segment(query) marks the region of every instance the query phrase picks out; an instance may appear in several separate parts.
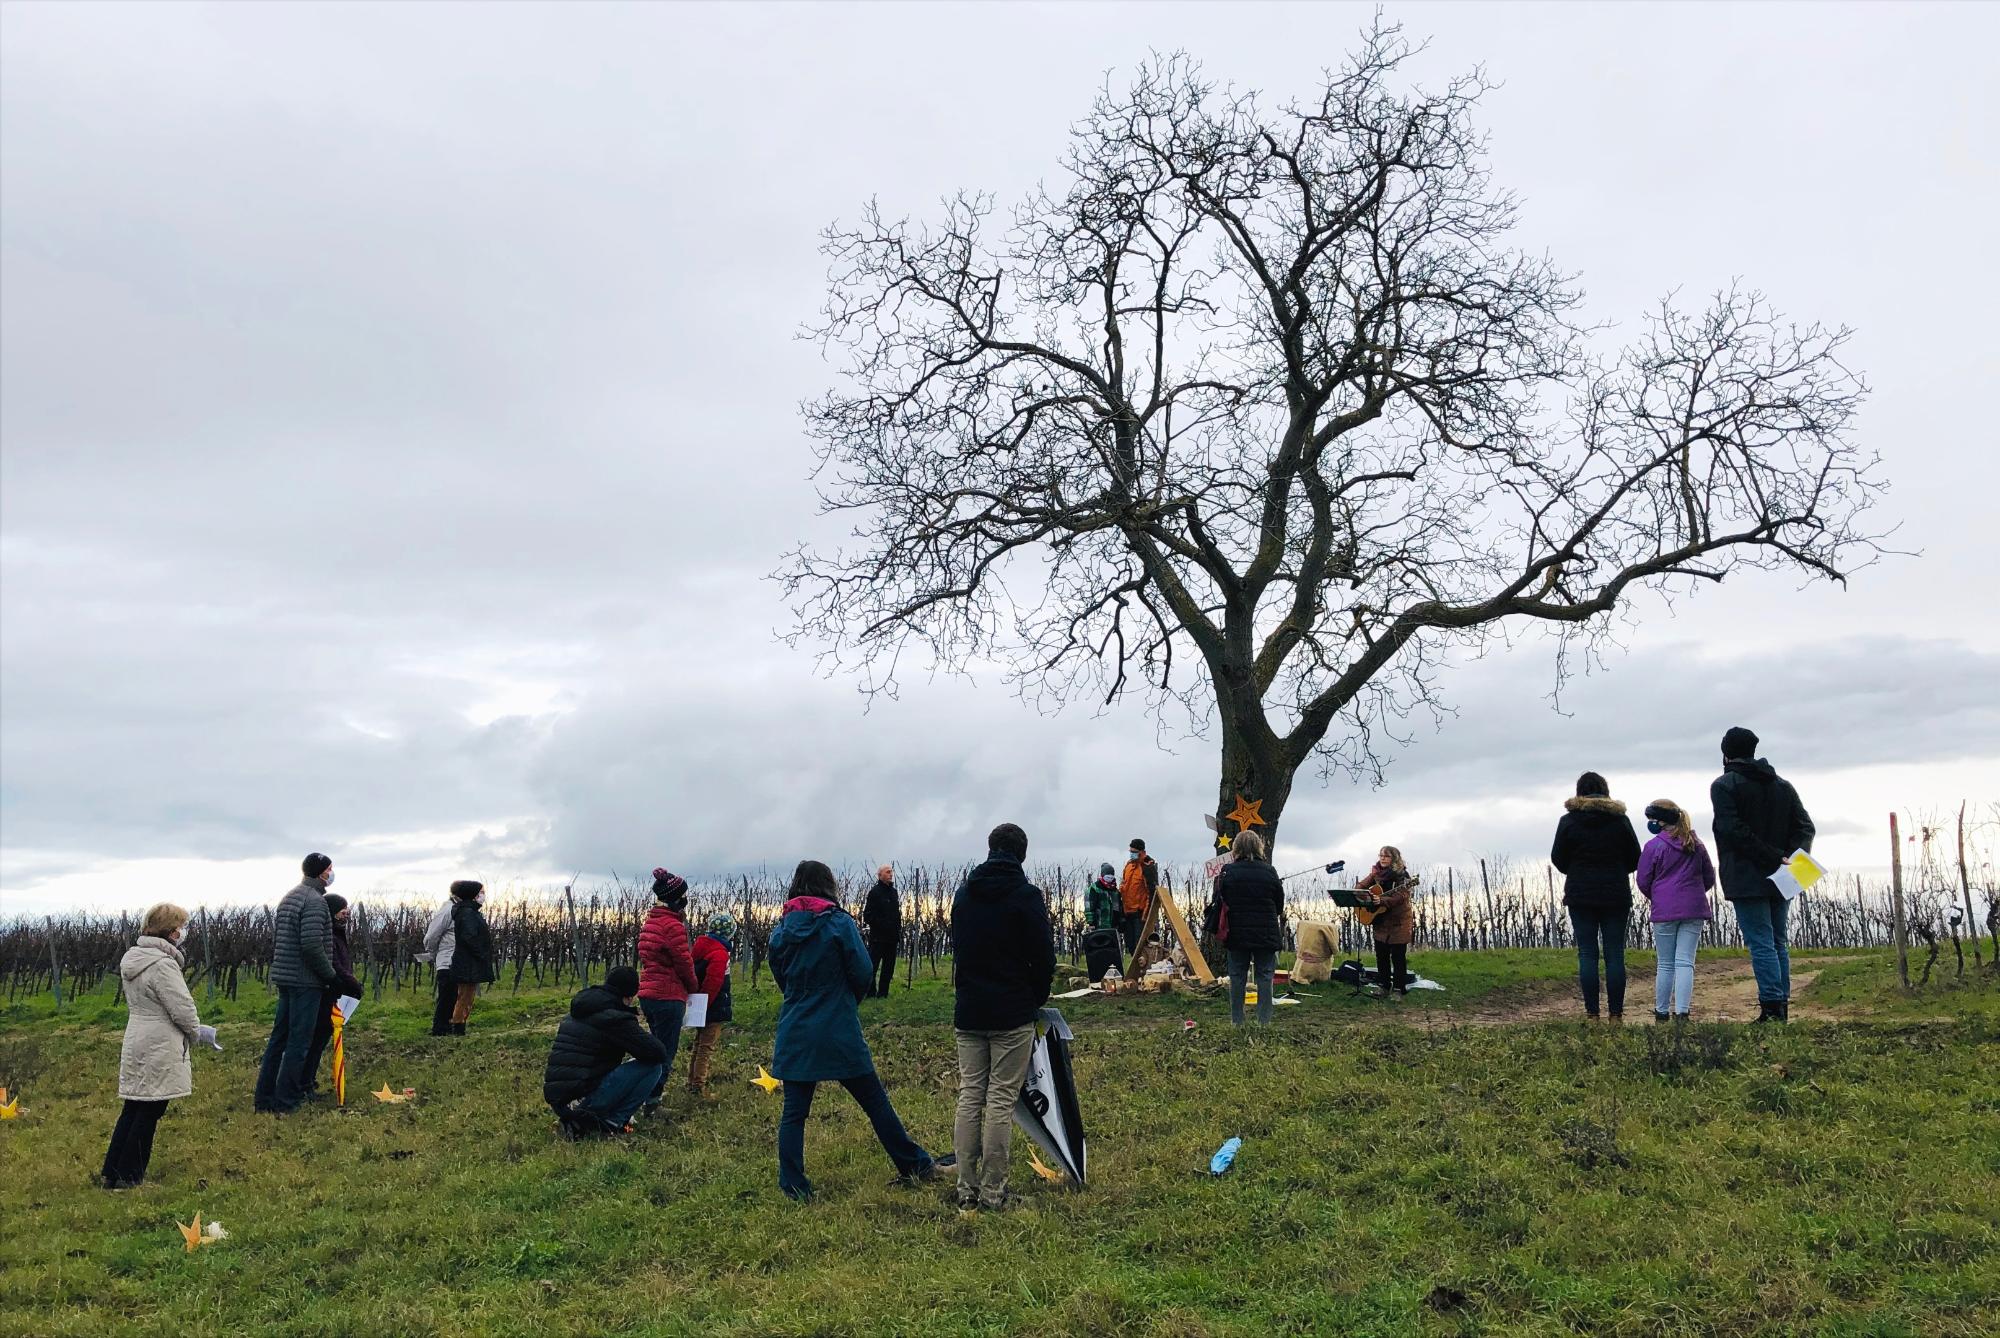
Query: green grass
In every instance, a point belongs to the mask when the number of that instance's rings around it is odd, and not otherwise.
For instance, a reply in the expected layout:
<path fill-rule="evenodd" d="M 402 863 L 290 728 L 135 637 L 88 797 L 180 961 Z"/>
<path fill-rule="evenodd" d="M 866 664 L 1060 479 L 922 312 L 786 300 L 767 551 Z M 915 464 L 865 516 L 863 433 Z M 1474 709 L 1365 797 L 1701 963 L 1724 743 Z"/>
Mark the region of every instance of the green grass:
<path fill-rule="evenodd" d="M 669 1104 L 674 1118 L 614 1147 L 556 1144 L 538 1093 L 549 1028 L 566 1001 L 551 993 L 483 999 L 464 1041 L 430 1041 L 419 997 L 371 1001 L 351 1033 L 351 1109 L 273 1121 L 247 1108 L 269 1003 L 252 998 L 214 1007 L 228 1053 L 197 1059 L 196 1092 L 163 1121 L 149 1187 L 117 1196 L 90 1187 L 112 1119 L 121 1009 L 89 996 L 53 1018 L 41 1001 L 0 1010 L 0 1074 L 26 1069 L 23 1119 L 0 1124 L 0 1333 L 11 1334 L 1413 1334 L 1992 1334 L 2000 1283 L 2000 1011 L 1992 978 L 1901 1000 L 1888 959 L 1873 953 L 1826 968 L 1813 990 L 1889 1020 L 1765 1029 L 1698 1026 L 1678 1048 L 1654 1027 L 1456 1027 L 1444 1013 L 1320 993 L 1263 1034 L 1233 1032 L 1224 1002 L 1176 997 L 1072 1002 L 1093 1183 L 1079 1194 L 1035 1183 L 1018 1138 L 1015 1181 L 1033 1200 L 1021 1214 L 963 1219 L 936 1192 L 887 1188 L 890 1168 L 844 1093 L 824 1091 L 807 1139 L 820 1202 L 793 1206 L 775 1192 L 775 1099 L 746 1084 L 771 1043 L 773 992 L 741 990 L 712 1105 Z M 923 980 L 864 1012 L 879 1068 L 913 1134 L 940 1151 L 948 1144 L 953 1080 L 947 987 Z M 1556 952 L 1419 955 L 1459 1002 L 1567 976 L 1569 955 Z M 233 1239 L 187 1256 L 171 1224 L 198 1210 L 225 1223 Z M 1206 1176 L 1208 1155 L 1231 1134 L 1246 1139 L 1235 1171 Z M 419 1089 L 417 1103 L 382 1106 L 364 1093 L 384 1082 Z"/>

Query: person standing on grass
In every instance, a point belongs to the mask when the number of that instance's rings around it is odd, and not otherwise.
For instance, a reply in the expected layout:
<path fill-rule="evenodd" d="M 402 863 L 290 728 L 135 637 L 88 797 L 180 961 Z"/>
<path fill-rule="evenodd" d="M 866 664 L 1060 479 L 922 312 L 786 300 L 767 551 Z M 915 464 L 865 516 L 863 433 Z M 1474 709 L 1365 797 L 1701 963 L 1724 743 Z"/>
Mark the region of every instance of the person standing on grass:
<path fill-rule="evenodd" d="M 970 871 L 951 909 L 950 930 L 955 982 L 954 1023 L 960 1075 L 953 1141 L 958 1170 L 955 1200 L 960 1208 L 1004 1209 L 1008 1204 L 1007 1183 L 1014 1108 L 1029 1068 L 1038 1011 L 1050 996 L 1055 966 L 1053 935 L 1043 892 L 1029 881 L 1023 867 L 1029 839 L 1018 825 L 1003 822 L 989 833 L 987 860 Z"/>
<path fill-rule="evenodd" d="M 1119 926 L 1128 958 L 1136 952 L 1140 935 L 1143 931 L 1146 913 L 1159 884 L 1159 870 L 1155 861 L 1147 854 L 1145 839 L 1133 838 L 1129 845 L 1128 859 L 1120 879 L 1120 895 L 1122 918 Z"/>
<path fill-rule="evenodd" d="M 1579 985 L 1588 1018 L 1599 1018 L 1599 953 L 1603 962 L 1603 988 L 1611 1022 L 1622 1021 L 1626 981 L 1624 955 L 1631 902 L 1630 876 L 1639 864 L 1640 846 L 1624 805 L 1610 797 L 1608 782 L 1598 773 L 1586 772 L 1577 780 L 1575 796 L 1565 802 L 1566 812 L 1559 822 L 1550 858 L 1555 868 L 1566 875 L 1563 903 L 1568 909 L 1579 957 Z"/>
<path fill-rule="evenodd" d="M 471 880 L 459 880 L 451 885 L 452 934 L 454 942 L 451 975 L 455 988 L 450 1023 L 451 1035 L 462 1036 L 466 1034 L 470 1011 L 480 987 L 497 979 L 496 952 L 488 924 L 483 914 L 483 883 Z"/>
<path fill-rule="evenodd" d="M 1246 991 L 1253 972 L 1257 991 L 1256 1017 L 1259 1025 L 1269 1025 L 1274 1015 L 1274 982 L 1278 951 L 1283 945 L 1284 885 L 1267 860 L 1263 840 L 1254 832 L 1244 832 L 1233 840 L 1230 859 L 1216 879 L 1209 931 L 1218 935 L 1226 949 L 1229 974 L 1232 1024 L 1244 1027 Z"/>
<path fill-rule="evenodd" d="M 430 1036 L 449 1036 L 453 1034 L 452 1018 L 456 1010 L 458 990 L 452 971 L 456 948 L 455 913 L 457 898 L 454 891 L 433 914 L 427 923 L 423 939 L 423 951 L 417 954 L 417 960 L 429 962 L 433 966 L 435 994 Z"/>
<path fill-rule="evenodd" d="M 306 1061 L 312 1047 L 324 991 L 337 983 L 332 956 L 333 937 L 332 918 L 323 900 L 335 877 L 331 859 L 317 851 L 303 859 L 303 881 L 281 900 L 274 914 L 274 951 L 269 980 L 278 997 L 272 1032 L 260 1065 L 253 1100 L 255 1111 L 288 1115 L 304 1101 L 307 1088 Z"/>
<path fill-rule="evenodd" d="M 638 1008 L 640 974 L 630 966 L 618 966 L 607 972 L 604 984 L 587 987 L 574 996 L 567 1016 L 559 1025 L 545 1069 L 543 1097 L 557 1115 L 560 1135 L 569 1141 L 628 1133 L 631 1119 L 660 1081 L 666 1054 L 659 1041 L 640 1024 Z"/>
<path fill-rule="evenodd" d="M 868 949 L 876 976 L 875 997 L 888 997 L 893 979 L 901 931 L 901 911 L 899 895 L 894 883 L 892 865 L 886 864 L 879 867 L 877 880 L 866 895 L 861 919 L 868 932 Z"/>
<path fill-rule="evenodd" d="M 1413 938 L 1412 886 L 1415 882 L 1398 847 L 1382 846 L 1376 863 L 1357 883 L 1357 888 L 1368 893 L 1376 912 L 1370 924 L 1377 962 L 1375 991 L 1379 996 L 1399 1001 L 1407 998 L 1410 981 L 1407 953 Z"/>
<path fill-rule="evenodd" d="M 1710 919 L 1707 895 L 1717 878 L 1707 850 L 1694 831 L 1687 811 L 1669 799 L 1649 803 L 1643 812 L 1652 837 L 1642 851 L 1636 873 L 1637 886 L 1650 903 L 1657 958 L 1655 1022 L 1686 1021 L 1690 1015 L 1695 961 L 1700 938 Z"/>
<path fill-rule="evenodd" d="M 653 871 L 653 890 L 656 900 L 640 931 L 638 945 L 640 980 L 639 999 L 647 1024 L 666 1052 L 659 1083 L 646 1099 L 644 1110 L 650 1114 L 658 1109 L 677 1054 L 685 1018 L 688 996 L 698 988 L 685 912 L 689 888 L 685 880 L 659 867 Z"/>
<path fill-rule="evenodd" d="M 363 985 L 352 973 L 352 954 L 348 939 L 350 912 L 345 898 L 338 894 L 328 893 L 324 900 L 331 916 L 333 929 L 332 958 L 336 976 L 336 983 L 322 991 L 313 1040 L 304 1067 L 307 1100 L 316 1100 L 320 1095 L 317 1080 L 318 1065 L 333 1034 L 332 1015 L 342 995 L 358 997 L 363 993 Z"/>
<path fill-rule="evenodd" d="M 780 1191 L 795 1201 L 811 1201 L 814 1191 L 804 1163 L 804 1132 L 818 1082 L 839 1081 L 864 1111 L 897 1173 L 894 1184 L 913 1185 L 935 1180 L 939 1163 L 907 1134 L 880 1079 L 861 1029 L 858 1004 L 873 991 L 873 971 L 854 919 L 839 908 L 835 878 L 825 863 L 808 859 L 797 866 L 780 919 L 769 940 L 768 959 L 782 998 L 771 1064 L 772 1075 L 783 1081 L 783 1106 L 777 1134 Z"/>
<path fill-rule="evenodd" d="M 706 1022 L 695 1034 L 689 1069 L 689 1090 L 695 1097 L 706 1097 L 711 1066 L 723 1026 L 733 1020 L 731 985 L 731 958 L 736 931 L 734 918 L 724 911 L 709 915 L 703 934 L 695 939 L 692 952 L 698 982 L 696 991 L 708 995 Z"/>
<path fill-rule="evenodd" d="M 1721 742 L 1725 771 L 1710 787 L 1721 886 L 1725 897 L 1734 905 L 1739 926 L 1749 952 L 1759 994 L 1760 1022 L 1788 1022 L 1790 982 L 1788 939 L 1789 903 L 1770 878 L 1796 850 L 1810 850 L 1816 830 L 1795 789 L 1778 775 L 1769 762 L 1757 757 L 1758 736 L 1741 726 L 1729 728 Z"/>
<path fill-rule="evenodd" d="M 147 911 L 137 943 L 123 955 L 118 971 L 129 1012 L 121 1048 L 118 1091 L 123 1103 L 100 1173 L 106 1190 L 127 1190 L 144 1183 L 158 1123 L 169 1101 L 191 1095 L 191 1050 L 196 1044 L 219 1048 L 214 1027 L 200 1023 L 195 1003 L 182 974 L 184 962 L 181 946 L 189 913 L 174 904 L 160 903 Z"/>
<path fill-rule="evenodd" d="M 1119 905 L 1119 885 L 1113 865 L 1107 862 L 1101 864 L 1099 877 L 1085 889 L 1085 913 L 1086 929 L 1093 931 L 1118 928 L 1121 916 Z"/>

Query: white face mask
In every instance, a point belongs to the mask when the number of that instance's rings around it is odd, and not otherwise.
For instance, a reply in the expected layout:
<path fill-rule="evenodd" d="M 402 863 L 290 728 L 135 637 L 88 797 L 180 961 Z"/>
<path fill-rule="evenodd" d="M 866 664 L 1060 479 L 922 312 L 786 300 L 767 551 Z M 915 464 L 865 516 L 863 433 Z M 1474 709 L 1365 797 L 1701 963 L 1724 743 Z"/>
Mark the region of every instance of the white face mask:
<path fill-rule="evenodd" d="M 323 886 L 330 888 L 333 884 L 335 880 L 335 873 L 330 868 L 325 874 L 323 881 Z"/>

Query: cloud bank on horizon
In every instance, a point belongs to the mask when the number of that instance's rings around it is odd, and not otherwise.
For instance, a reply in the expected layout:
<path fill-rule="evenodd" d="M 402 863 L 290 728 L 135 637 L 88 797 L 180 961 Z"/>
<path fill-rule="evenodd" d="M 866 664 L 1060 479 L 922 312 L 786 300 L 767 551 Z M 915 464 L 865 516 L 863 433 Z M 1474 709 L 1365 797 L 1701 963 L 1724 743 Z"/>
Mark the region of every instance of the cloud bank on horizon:
<path fill-rule="evenodd" d="M 1197 858 L 1216 765 L 1212 741 L 1164 736 L 1135 708 L 1037 715 L 991 675 L 920 682 L 873 708 L 773 635 L 786 619 L 766 574 L 797 538 L 821 536 L 796 407 L 839 371 L 790 336 L 824 291 L 816 230 L 870 198 L 912 214 L 961 185 L 1011 196 L 1055 170 L 1067 126 L 1101 80 L 1152 49 L 1187 48 L 1217 76 L 1285 95 L 1312 87 L 1320 52 L 1344 47 L 1372 8 L 1261 11 L 1301 31 L 1278 52 L 1249 9 L 1065 7 L 1063 43 L 979 8 L 910 11 L 570 9 L 403 9 L 12 6 L 0 16 L 0 912 L 274 896 L 312 847 L 335 853 L 349 886 L 434 890 L 462 870 L 495 882 L 669 866 L 700 875 L 796 861 L 968 860 L 997 819 L 1028 826 L 1037 860 L 1111 860 L 1134 833 L 1171 858 Z M 1996 372 L 1988 317 L 2000 280 L 1982 224 L 1997 203 L 1976 142 L 1936 128 L 1994 124 L 1996 95 L 1977 63 L 2000 22 L 1973 6 L 1910 25 L 1896 11 L 1824 10 L 1808 32 L 1777 11 L 1411 11 L 1430 77 L 1484 61 L 1506 85 L 1487 102 L 1496 175 L 1524 195 L 1526 237 L 1581 273 L 1598 315 L 1629 320 L 1667 288 L 1707 291 L 1741 276 L 1793 315 L 1855 324 L 1854 361 L 1875 386 L 1859 435 L 1882 452 L 1909 557 L 1864 572 L 1846 588 L 1745 580 L 1677 606 L 1641 605 L 1618 654 L 1552 704 L 1547 644 L 1536 637 L 1447 676 L 1451 718 L 1415 730 L 1378 789 L 1302 780 L 1285 815 L 1284 844 L 1306 861 L 1394 839 L 1420 861 L 1540 855 L 1575 772 L 1598 768 L 1629 801 L 1671 794 L 1701 809 L 1723 727 L 1749 723 L 1804 792 L 1838 862 L 1881 864 L 1886 809 L 1998 798 L 2000 628 L 1987 600 L 2000 455 L 1974 395 Z M 1951 264 L 1951 284 L 1878 261 L 1887 239 Z M 1863 188 L 1868 164 L 1901 162 L 1896 190 Z"/>

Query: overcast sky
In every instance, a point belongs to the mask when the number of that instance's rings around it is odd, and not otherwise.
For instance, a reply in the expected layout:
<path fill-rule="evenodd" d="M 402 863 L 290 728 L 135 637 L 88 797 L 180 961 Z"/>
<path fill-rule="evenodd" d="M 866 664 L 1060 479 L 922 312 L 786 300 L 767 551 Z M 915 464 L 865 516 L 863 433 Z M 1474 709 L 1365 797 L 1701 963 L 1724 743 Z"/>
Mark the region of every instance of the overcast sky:
<path fill-rule="evenodd" d="M 1037 859 L 1115 859 L 1134 833 L 1171 859 L 1200 857 L 1217 762 L 1212 741 L 1161 747 L 1139 710 L 1038 717 L 993 680 L 916 682 L 875 709 L 774 637 L 786 617 L 766 574 L 816 523 L 798 406 L 835 374 L 795 333 L 824 291 L 816 232 L 876 196 L 887 214 L 922 214 L 959 186 L 1012 197 L 1055 172 L 1068 130 L 1102 80 L 1157 50 L 1186 49 L 1216 77 L 1278 96 L 1308 93 L 1368 20 L 1371 6 L 181 5 L 6 4 L 0 32 L 0 912 L 275 896 L 310 848 L 334 855 L 344 890 L 437 893 L 454 876 L 534 883 L 561 874 L 976 857 L 994 821 L 1025 824 Z M 1678 795 L 1702 811 L 1723 728 L 1748 723 L 1807 798 L 1838 864 L 1884 864 L 1888 809 L 2000 798 L 1993 387 L 2000 382 L 2000 106 L 1991 72 L 2000 16 L 1992 6 L 1479 6 L 1388 6 L 1430 49 L 1418 68 L 1431 81 L 1481 62 L 1503 85 L 1485 104 L 1496 177 L 1524 197 L 1523 242 L 1582 274 L 1593 316 L 1632 326 L 1668 290 L 1699 296 L 1740 277 L 1789 314 L 1857 327 L 1850 360 L 1874 386 L 1858 435 L 1883 456 L 1908 557 L 1865 572 L 1846 589 L 1752 576 L 1671 610 L 1643 602 L 1625 649 L 1551 708 L 1548 651 L 1534 639 L 1447 678 L 1457 716 L 1398 750 L 1382 789 L 1301 782 L 1286 813 L 1285 842 L 1300 863 L 1398 841 L 1416 862 L 1541 854 L 1575 773 L 1594 766 L 1629 800 Z"/>

